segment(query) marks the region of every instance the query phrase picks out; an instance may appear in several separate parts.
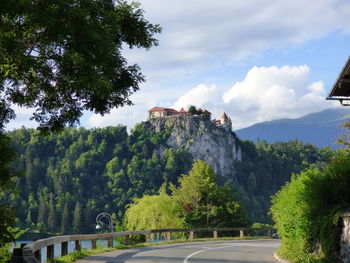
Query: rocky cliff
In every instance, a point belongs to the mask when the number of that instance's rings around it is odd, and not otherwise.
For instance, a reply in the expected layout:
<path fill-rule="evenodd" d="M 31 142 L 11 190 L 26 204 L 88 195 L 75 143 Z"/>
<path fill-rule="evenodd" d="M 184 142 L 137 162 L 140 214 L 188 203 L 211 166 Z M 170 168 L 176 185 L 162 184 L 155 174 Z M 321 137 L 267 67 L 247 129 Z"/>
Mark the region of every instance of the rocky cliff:
<path fill-rule="evenodd" d="M 233 170 L 232 161 L 241 161 L 241 149 L 238 145 L 238 140 L 235 133 L 228 129 L 228 128 L 217 126 L 210 121 L 204 120 L 200 117 L 192 116 L 170 116 L 168 117 L 151 119 L 144 123 L 146 129 L 150 129 L 156 132 L 160 132 L 168 127 L 171 131 L 170 135 L 164 147 L 171 147 L 177 149 L 182 147 L 190 153 L 191 153 L 194 159 L 199 159 L 205 161 L 213 167 L 216 172 L 221 175 L 229 175 Z"/>

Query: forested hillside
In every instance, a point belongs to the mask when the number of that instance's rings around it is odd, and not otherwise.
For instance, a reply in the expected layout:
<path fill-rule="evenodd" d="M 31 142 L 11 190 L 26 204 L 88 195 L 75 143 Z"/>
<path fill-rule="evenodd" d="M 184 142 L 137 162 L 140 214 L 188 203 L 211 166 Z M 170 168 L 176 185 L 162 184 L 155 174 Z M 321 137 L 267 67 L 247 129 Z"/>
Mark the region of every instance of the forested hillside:
<path fill-rule="evenodd" d="M 311 165 L 322 165 L 329 160 L 334 153 L 330 148 L 318 148 L 311 144 L 304 144 L 300 141 L 295 140 L 288 142 L 278 142 L 270 144 L 263 141 L 258 141 L 255 143 L 248 141 L 241 142 L 242 146 L 242 162 L 235 162 L 235 168 L 236 172 L 231 178 L 225 179 L 234 185 L 240 199 L 248 211 L 251 219 L 255 222 L 271 222 L 270 218 L 267 214 L 271 205 L 271 196 L 275 194 L 291 177 L 292 173 L 298 173 Z"/>
<path fill-rule="evenodd" d="M 18 154 L 18 159 L 14 166 L 23 173 L 17 184 L 19 191 L 19 197 L 7 196 L 18 210 L 20 226 L 47 232 L 76 233 L 93 233 L 95 229 L 95 216 L 101 212 L 114 213 L 116 218 L 121 220 L 124 214 L 126 205 L 134 198 L 157 193 L 163 183 L 173 183 L 177 185 L 180 174 L 187 173 L 191 167 L 193 161 L 191 155 L 180 147 L 179 149 L 165 148 L 165 143 L 171 131 L 171 128 L 164 129 L 156 133 L 144 128 L 142 124 L 136 126 L 129 136 L 124 126 L 111 127 L 100 129 L 68 128 L 58 134 L 53 134 L 43 137 L 37 131 L 30 129 L 19 129 L 9 133 Z M 332 153 L 330 149 L 319 149 L 311 145 L 305 145 L 298 141 L 270 144 L 260 142 L 256 144 L 246 141 L 238 141 L 242 150 L 242 161 L 225 160 L 232 163 L 235 172 L 221 177 L 220 184 L 229 183 L 237 193 L 253 222 L 270 222 L 267 213 L 270 203 L 270 197 L 288 180 L 293 172 L 298 172 L 313 163 L 320 163 L 329 158 Z"/>
<path fill-rule="evenodd" d="M 78 129 L 66 129 L 59 134 L 55 134 L 45 137 L 40 136 L 38 132 L 30 129 L 20 129 L 10 133 L 15 148 L 18 152 L 18 161 L 15 165 L 18 169 L 25 172 L 18 182 L 19 197 L 12 200 L 19 211 L 19 219 L 22 227 L 38 228 L 43 231 L 59 230 L 64 233 L 77 232 L 91 233 L 95 231 L 94 226 L 96 215 L 103 211 L 116 214 L 120 220 L 125 210 L 125 206 L 135 197 L 140 197 L 144 194 L 152 194 L 158 192 L 159 187 L 165 182 L 177 183 L 178 174 L 187 172 L 191 166 L 192 160 L 190 155 L 180 150 L 166 149 L 161 157 L 155 153 L 155 149 L 167 136 L 166 131 L 156 134 L 150 134 L 136 126 L 131 136 L 127 134 L 126 127 L 119 126 L 102 129 L 87 130 L 82 128 Z"/>

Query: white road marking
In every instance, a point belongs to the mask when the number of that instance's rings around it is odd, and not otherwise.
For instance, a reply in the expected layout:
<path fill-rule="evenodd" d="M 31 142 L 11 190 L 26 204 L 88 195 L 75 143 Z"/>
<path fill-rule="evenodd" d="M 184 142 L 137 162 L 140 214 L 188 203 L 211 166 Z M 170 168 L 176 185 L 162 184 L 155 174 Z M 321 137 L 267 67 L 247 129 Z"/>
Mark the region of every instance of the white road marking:
<path fill-rule="evenodd" d="M 185 246 L 182 248 L 198 248 L 198 246 L 194 246 L 193 245 L 189 246 Z M 204 247 L 204 246 L 200 248 L 204 249 L 211 248 L 209 247 Z"/>
<path fill-rule="evenodd" d="M 193 256 L 200 253 L 211 250 L 226 248 L 232 247 L 235 245 L 228 245 L 230 246 L 217 247 L 213 248 L 209 248 L 198 251 L 193 253 L 189 255 L 184 259 L 183 263 L 188 263 L 188 260 Z"/>

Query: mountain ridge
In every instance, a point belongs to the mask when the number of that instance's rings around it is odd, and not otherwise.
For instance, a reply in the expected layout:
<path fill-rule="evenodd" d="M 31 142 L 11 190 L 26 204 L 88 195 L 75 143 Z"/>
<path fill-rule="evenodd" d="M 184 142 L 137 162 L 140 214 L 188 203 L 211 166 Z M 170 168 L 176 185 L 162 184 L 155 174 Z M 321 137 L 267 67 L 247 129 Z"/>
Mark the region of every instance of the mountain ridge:
<path fill-rule="evenodd" d="M 271 143 L 279 141 L 288 141 L 297 139 L 305 143 L 310 143 L 315 145 L 318 147 L 330 147 L 334 149 L 339 147 L 336 143 L 337 138 L 342 135 L 345 131 L 343 128 L 339 127 L 346 119 L 350 118 L 350 110 L 343 108 L 336 108 L 334 109 L 328 109 L 318 112 L 306 115 L 299 118 L 291 119 L 284 118 L 255 124 L 249 127 L 237 130 L 235 132 L 240 139 L 254 141 L 263 140 Z"/>

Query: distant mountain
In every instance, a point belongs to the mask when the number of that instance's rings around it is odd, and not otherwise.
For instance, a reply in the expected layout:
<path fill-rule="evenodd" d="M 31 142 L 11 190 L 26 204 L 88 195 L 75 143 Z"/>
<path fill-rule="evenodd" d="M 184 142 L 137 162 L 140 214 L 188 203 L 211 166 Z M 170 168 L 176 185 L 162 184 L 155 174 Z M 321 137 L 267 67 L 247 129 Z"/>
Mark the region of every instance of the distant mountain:
<path fill-rule="evenodd" d="M 260 140 L 264 140 L 270 143 L 281 141 L 287 141 L 297 139 L 305 143 L 312 143 L 319 147 L 330 146 L 328 147 L 337 148 L 336 141 L 339 136 L 343 134 L 345 130 L 338 126 L 343 123 L 348 119 L 350 119 L 350 108 L 337 108 L 335 109 L 329 109 L 319 112 L 311 114 L 295 119 L 281 119 L 259 123 L 249 127 L 235 131 L 236 134 L 242 139 L 255 141 Z"/>

